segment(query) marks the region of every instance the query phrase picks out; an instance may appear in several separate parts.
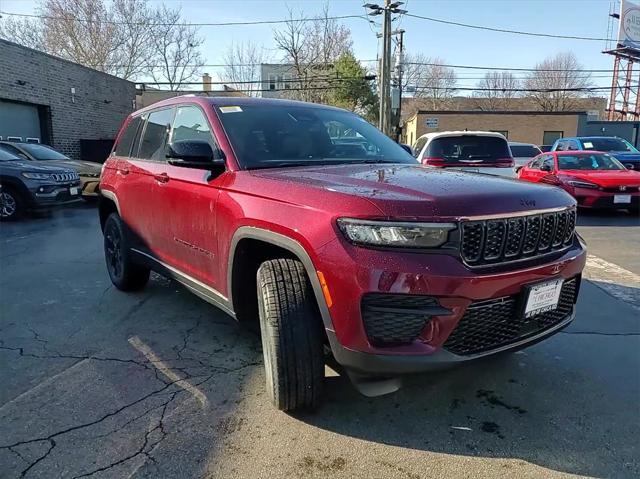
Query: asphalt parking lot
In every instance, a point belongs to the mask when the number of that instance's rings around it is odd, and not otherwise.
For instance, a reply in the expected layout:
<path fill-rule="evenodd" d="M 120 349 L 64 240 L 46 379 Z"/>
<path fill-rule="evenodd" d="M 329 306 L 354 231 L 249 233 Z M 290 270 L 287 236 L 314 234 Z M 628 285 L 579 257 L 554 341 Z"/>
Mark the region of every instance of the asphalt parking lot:
<path fill-rule="evenodd" d="M 289 415 L 275 411 L 266 400 L 259 337 L 169 280 L 155 275 L 142 293 L 125 294 L 111 287 L 103 262 L 101 236 L 95 209 L 81 204 L 55 213 L 0 227 L 0 477 L 67 478 L 244 478 L 335 477 L 339 478 L 570 477 L 640 477 L 640 280 L 640 220 L 627 214 L 584 214 L 579 219 L 579 231 L 587 240 L 591 255 L 579 301 L 576 321 L 564 332 L 519 353 L 490 359 L 450 371 L 410 378 L 397 394 L 371 399 L 358 395 L 343 377 L 329 376 L 325 404 L 316 414 Z"/>

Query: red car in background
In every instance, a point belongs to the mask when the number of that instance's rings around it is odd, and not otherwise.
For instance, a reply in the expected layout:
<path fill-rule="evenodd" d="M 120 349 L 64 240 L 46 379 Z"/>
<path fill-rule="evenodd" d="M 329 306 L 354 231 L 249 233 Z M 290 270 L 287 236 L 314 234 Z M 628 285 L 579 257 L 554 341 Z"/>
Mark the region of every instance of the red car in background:
<path fill-rule="evenodd" d="M 522 180 L 559 186 L 573 196 L 580 207 L 600 208 L 627 209 L 635 213 L 639 212 L 640 202 L 640 172 L 628 170 L 614 157 L 604 152 L 584 151 L 559 151 L 541 154 L 533 159 L 519 171 L 518 177 Z"/>

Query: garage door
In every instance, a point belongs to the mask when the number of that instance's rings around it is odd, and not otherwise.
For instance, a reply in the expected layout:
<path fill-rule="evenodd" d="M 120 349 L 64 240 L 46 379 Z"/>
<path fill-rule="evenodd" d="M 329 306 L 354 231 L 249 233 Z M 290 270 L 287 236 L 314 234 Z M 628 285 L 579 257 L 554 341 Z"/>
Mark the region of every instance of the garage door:
<path fill-rule="evenodd" d="M 0 136 L 4 140 L 12 138 L 18 139 L 19 138 L 23 141 L 36 141 L 31 139 L 37 139 L 41 141 L 41 131 L 40 122 L 37 105 L 13 102 L 0 100 Z"/>

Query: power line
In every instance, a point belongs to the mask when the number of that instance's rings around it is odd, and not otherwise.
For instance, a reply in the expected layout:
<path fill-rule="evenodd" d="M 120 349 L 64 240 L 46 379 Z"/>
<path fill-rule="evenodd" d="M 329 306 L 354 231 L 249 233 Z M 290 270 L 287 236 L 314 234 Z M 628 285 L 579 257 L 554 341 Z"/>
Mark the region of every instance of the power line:
<path fill-rule="evenodd" d="M 114 25 L 126 25 L 147 26 L 151 27 L 156 26 L 189 26 L 196 27 L 229 26 L 258 25 L 267 24 L 282 24 L 302 22 L 324 20 L 362 19 L 368 22 L 369 20 L 361 15 L 346 15 L 327 17 L 316 17 L 289 19 L 248 21 L 236 22 L 222 22 L 192 23 L 188 22 L 174 23 L 160 23 L 120 22 L 108 20 L 91 20 L 68 16 L 55 16 L 32 14 L 24 14 L 4 11 L 0 11 L 0 16 L 4 15 L 28 18 L 33 18 L 53 20 L 71 20 L 83 23 L 98 23 Z"/>
<path fill-rule="evenodd" d="M 552 38 L 595 41 L 614 41 L 606 38 L 589 37 L 566 35 L 560 35 L 536 32 L 529 32 L 506 29 L 477 25 L 462 23 L 430 17 L 407 13 L 406 16 L 443 24 L 488 31 L 521 35 Z"/>
<path fill-rule="evenodd" d="M 435 66 L 459 69 L 489 70 L 510 71 L 533 72 L 591 72 L 595 73 L 599 72 L 603 73 L 607 72 L 611 73 L 614 70 L 606 69 L 548 69 L 526 68 L 500 67 L 477 66 L 473 65 L 463 65 L 447 64 L 423 62 L 407 62 L 406 65 L 431 66 Z"/>

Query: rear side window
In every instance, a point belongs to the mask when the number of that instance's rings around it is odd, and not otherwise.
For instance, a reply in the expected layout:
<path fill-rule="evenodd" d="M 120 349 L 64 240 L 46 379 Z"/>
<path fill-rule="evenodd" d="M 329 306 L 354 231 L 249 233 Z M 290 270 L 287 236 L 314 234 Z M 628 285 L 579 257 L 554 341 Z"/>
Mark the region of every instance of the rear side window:
<path fill-rule="evenodd" d="M 539 149 L 533 146 L 529 145 L 511 145 L 510 148 L 513 157 L 524 158 L 532 158 L 536 156 L 542 152 Z"/>
<path fill-rule="evenodd" d="M 610 137 L 612 138 L 587 138 L 583 139 L 583 149 L 586 150 L 610 151 L 631 152 L 638 152 L 631 144 L 620 138 Z"/>
<path fill-rule="evenodd" d="M 489 136 L 462 135 L 460 136 L 447 136 L 436 138 L 428 145 L 426 156 L 430 158 L 435 158 L 442 159 L 447 163 L 468 162 L 476 164 L 480 164 L 485 162 L 489 163 L 499 159 L 512 158 L 507 141 L 504 138 Z"/>
<path fill-rule="evenodd" d="M 148 117 L 138 152 L 138 158 L 159 161 L 164 161 L 165 157 L 165 148 L 173 117 L 174 110 L 171 108 L 151 112 Z"/>
<path fill-rule="evenodd" d="M 125 157 L 129 156 L 131 151 L 131 147 L 135 138 L 139 126 L 141 122 L 140 117 L 135 117 L 130 120 L 120 138 L 116 146 L 115 153 L 118 156 Z"/>

